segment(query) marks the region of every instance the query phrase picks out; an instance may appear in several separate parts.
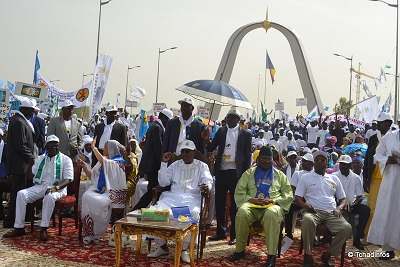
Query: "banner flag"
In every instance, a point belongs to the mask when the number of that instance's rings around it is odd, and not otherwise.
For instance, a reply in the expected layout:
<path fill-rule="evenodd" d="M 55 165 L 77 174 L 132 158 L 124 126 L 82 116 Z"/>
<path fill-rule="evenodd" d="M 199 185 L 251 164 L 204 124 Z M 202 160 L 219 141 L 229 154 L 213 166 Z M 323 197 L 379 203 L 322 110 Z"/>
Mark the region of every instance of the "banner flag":
<path fill-rule="evenodd" d="M 360 118 L 364 120 L 369 123 L 376 119 L 379 112 L 380 111 L 379 106 L 378 98 L 375 96 L 373 97 L 368 99 L 357 104 L 357 108 L 360 112 Z"/>
<path fill-rule="evenodd" d="M 272 82 L 273 84 L 275 80 L 275 77 L 276 71 L 274 66 L 269 56 L 268 51 L 266 54 L 266 69 L 269 69 Z"/>
<path fill-rule="evenodd" d="M 38 50 L 36 50 L 35 62 L 34 71 L 33 84 L 36 85 L 38 84 L 38 73 L 40 69 L 40 63 L 38 55 Z"/>
<path fill-rule="evenodd" d="M 310 121 L 312 121 L 319 118 L 319 115 L 318 108 L 316 105 L 312 110 L 305 118 L 305 120 Z"/>
<path fill-rule="evenodd" d="M 92 86 L 91 87 L 92 96 L 91 113 L 93 117 L 97 112 L 100 107 L 101 107 L 101 103 L 104 95 L 111 67 L 112 62 L 112 58 L 106 55 L 100 54 L 98 60 L 94 73 Z"/>

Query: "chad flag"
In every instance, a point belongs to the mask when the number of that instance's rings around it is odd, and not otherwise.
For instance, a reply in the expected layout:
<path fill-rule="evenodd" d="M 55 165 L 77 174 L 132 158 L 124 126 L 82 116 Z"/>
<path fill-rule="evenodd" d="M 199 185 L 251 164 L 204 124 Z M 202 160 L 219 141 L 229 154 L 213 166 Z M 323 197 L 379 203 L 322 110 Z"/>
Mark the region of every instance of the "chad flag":
<path fill-rule="evenodd" d="M 275 78 L 276 71 L 269 56 L 268 52 L 266 52 L 266 69 L 269 69 L 272 82 L 273 84 L 275 80 Z"/>

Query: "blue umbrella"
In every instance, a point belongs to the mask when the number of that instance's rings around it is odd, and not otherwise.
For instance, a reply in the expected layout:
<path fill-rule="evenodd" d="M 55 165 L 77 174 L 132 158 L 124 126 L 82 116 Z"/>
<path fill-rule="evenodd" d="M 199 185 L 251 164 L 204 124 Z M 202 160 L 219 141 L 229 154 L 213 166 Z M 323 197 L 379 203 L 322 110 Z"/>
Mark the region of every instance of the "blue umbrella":
<path fill-rule="evenodd" d="M 198 97 L 201 101 L 209 102 L 215 104 L 227 105 L 245 108 L 248 109 L 254 109 L 242 92 L 230 85 L 222 81 L 216 80 L 196 80 L 185 84 L 177 89 L 177 90 L 185 93 L 195 98 Z"/>

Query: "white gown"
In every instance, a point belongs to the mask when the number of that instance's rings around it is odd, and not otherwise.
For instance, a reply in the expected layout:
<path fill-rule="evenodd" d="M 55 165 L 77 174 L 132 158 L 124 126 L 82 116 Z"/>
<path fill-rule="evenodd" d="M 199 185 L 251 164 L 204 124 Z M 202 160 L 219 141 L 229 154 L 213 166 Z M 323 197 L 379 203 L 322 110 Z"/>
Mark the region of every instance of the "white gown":
<path fill-rule="evenodd" d="M 400 173 L 400 164 L 395 164 L 385 165 L 389 156 L 394 155 L 400 156 L 400 135 L 399 130 L 395 131 L 387 134 L 382 138 L 377 147 L 374 161 L 379 163 L 383 172 L 383 180 L 381 184 L 377 198 L 377 202 L 375 212 L 372 220 L 367 239 L 370 243 L 392 247 L 394 249 L 400 249 L 400 226 L 399 222 L 400 218 L 400 196 L 399 192 L 400 188 L 400 181 L 399 177 Z"/>
<path fill-rule="evenodd" d="M 82 208 L 81 215 L 83 226 L 83 235 L 84 241 L 90 241 L 98 239 L 104 234 L 107 229 L 110 219 L 112 208 L 124 208 L 127 194 L 126 176 L 123 167 L 113 160 L 105 159 L 103 163 L 106 180 L 106 190 L 103 194 L 97 193 L 97 184 L 99 177 L 101 164 L 98 162 L 92 170 L 92 176 L 91 178 L 92 184 L 82 197 Z"/>
<path fill-rule="evenodd" d="M 161 194 L 160 198 L 155 207 L 161 209 L 169 209 L 172 215 L 171 208 L 172 207 L 188 206 L 194 219 L 199 219 L 201 199 L 200 188 L 198 187 L 202 184 L 206 184 L 211 191 L 213 180 L 208 167 L 206 164 L 198 160 L 194 159 L 193 164 L 186 164 L 181 160 L 174 162 L 167 168 L 165 163 L 163 163 L 159 172 L 159 184 L 163 187 L 171 185 L 171 190 Z"/>

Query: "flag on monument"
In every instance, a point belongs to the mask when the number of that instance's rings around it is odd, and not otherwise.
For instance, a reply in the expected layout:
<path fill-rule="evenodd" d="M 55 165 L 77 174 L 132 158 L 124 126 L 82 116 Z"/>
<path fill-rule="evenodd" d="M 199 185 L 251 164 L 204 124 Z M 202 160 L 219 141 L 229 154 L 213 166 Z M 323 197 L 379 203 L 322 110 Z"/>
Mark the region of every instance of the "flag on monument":
<path fill-rule="evenodd" d="M 379 106 L 378 98 L 375 96 L 359 103 L 356 107 L 360 112 L 360 118 L 365 120 L 365 121 L 369 123 L 376 119 L 379 112 L 380 111 Z"/>
<path fill-rule="evenodd" d="M 40 63 L 38 55 L 38 49 L 36 52 L 35 62 L 34 71 L 33 84 L 36 85 L 38 84 L 38 72 L 40 69 Z"/>
<path fill-rule="evenodd" d="M 101 105 L 102 100 L 104 95 L 110 71 L 112 62 L 112 58 L 106 55 L 100 54 L 98 58 L 97 64 L 95 68 L 92 86 L 91 85 L 92 98 L 91 113 L 93 117 L 95 113 L 96 114 Z"/>
<path fill-rule="evenodd" d="M 274 66 L 269 56 L 268 51 L 266 54 L 266 69 L 269 69 L 270 74 L 272 82 L 273 84 L 275 80 L 275 77 L 276 71 Z"/>

